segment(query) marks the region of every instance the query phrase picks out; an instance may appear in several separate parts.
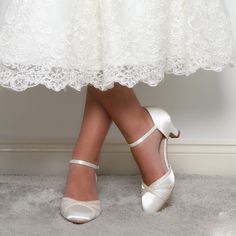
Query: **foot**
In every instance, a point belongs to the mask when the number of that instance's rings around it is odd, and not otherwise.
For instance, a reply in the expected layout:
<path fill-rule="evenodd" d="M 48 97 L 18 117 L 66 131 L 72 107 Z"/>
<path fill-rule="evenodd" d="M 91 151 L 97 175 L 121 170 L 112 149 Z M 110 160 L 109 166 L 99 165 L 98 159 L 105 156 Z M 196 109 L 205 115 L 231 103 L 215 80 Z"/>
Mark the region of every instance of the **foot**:
<path fill-rule="evenodd" d="M 136 146 L 131 148 L 131 151 L 140 170 L 143 181 L 146 185 L 149 185 L 157 179 L 164 175 L 167 171 L 167 168 L 165 164 L 164 157 L 164 141 L 165 137 L 157 128 L 153 133 L 142 142 Z M 131 142 L 135 141 L 142 136 L 149 130 L 154 126 L 152 119 L 148 112 L 143 108 L 144 112 L 144 116 L 140 126 L 136 131 L 134 139 Z"/>
<path fill-rule="evenodd" d="M 99 200 L 99 197 L 97 193 L 96 184 L 95 170 L 92 168 L 82 165 L 70 163 L 69 165 L 69 169 L 64 193 L 64 197 L 69 197 L 79 201 Z"/>

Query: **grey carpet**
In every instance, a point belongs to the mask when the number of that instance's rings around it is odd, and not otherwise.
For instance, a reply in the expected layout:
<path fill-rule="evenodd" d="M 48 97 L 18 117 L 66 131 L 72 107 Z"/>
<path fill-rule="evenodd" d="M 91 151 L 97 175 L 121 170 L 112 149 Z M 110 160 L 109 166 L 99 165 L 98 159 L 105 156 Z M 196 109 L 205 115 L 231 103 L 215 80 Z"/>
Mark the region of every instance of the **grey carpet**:
<path fill-rule="evenodd" d="M 49 177 L 35 176 L 14 176 L 0 175 L 0 235 L 7 236 L 21 235 L 28 236 L 67 235 L 65 236 L 81 235 L 89 236 L 124 235 L 147 236 L 151 235 L 160 236 L 190 236 L 194 235 L 199 236 L 236 236 L 236 182 L 235 178 L 220 177 L 210 177 L 194 175 L 176 175 L 176 185 L 172 195 L 165 207 L 162 211 L 151 214 L 147 214 L 142 211 L 140 203 L 140 188 L 139 176 L 99 176 L 98 183 L 98 189 L 103 210 L 102 214 L 97 219 L 84 224 L 74 224 L 67 221 L 59 214 L 59 206 L 65 182 L 65 177 L 47 176 Z"/>

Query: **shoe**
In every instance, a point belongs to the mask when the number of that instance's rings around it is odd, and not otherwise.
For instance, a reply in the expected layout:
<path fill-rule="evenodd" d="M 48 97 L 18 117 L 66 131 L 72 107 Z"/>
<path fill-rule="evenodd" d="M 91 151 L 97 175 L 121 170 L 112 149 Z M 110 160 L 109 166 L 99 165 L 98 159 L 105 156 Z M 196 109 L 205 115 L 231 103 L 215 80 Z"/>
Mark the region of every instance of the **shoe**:
<path fill-rule="evenodd" d="M 69 221 L 75 223 L 85 223 L 90 221 L 94 219 L 100 215 L 102 211 L 101 208 L 100 200 L 83 201 L 79 201 L 69 197 L 63 197 L 61 201 L 60 209 L 61 215 Z M 89 162 L 82 160 L 73 159 L 69 161 L 71 163 L 84 165 L 90 167 L 94 169 L 99 169 L 99 166 Z M 97 184 L 97 176 L 95 171 L 96 182 Z"/>
<path fill-rule="evenodd" d="M 129 144 L 128 144 L 131 148 L 137 145 L 147 138 L 149 135 L 157 129 L 164 135 L 164 158 L 165 164 L 167 168 L 167 172 L 164 175 L 157 179 L 148 186 L 144 183 L 143 179 L 141 179 L 141 191 L 142 209 L 147 213 L 152 213 L 160 210 L 170 196 L 175 184 L 175 178 L 174 173 L 167 159 L 167 142 L 169 137 L 174 138 L 178 138 L 180 135 L 180 131 L 174 126 L 168 113 L 162 109 L 156 107 L 148 106 L 143 108 L 147 110 L 151 117 L 154 124 L 154 126 L 140 138 L 134 142 Z"/>

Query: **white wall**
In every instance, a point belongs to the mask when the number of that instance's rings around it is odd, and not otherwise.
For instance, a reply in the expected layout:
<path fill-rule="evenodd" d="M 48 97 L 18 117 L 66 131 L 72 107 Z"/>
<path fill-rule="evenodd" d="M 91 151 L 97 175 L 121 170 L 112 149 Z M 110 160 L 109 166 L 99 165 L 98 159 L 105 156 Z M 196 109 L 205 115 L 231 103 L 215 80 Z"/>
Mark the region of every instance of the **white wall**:
<path fill-rule="evenodd" d="M 219 73 L 214 72 L 200 71 L 189 77 L 178 77 L 170 76 L 157 87 L 148 87 L 141 83 L 133 88 L 143 105 L 156 105 L 165 109 L 170 113 L 175 124 L 181 131 L 181 139 L 187 141 L 193 141 L 211 143 L 236 143 L 236 68 L 228 68 Z M 62 92 L 59 93 L 49 90 L 42 86 L 38 86 L 19 93 L 0 87 L 0 140 L 4 142 L 14 140 L 20 141 L 29 140 L 56 139 L 64 139 L 75 140 L 79 130 L 85 98 L 85 88 L 80 92 L 70 89 L 66 93 Z M 233 0 L 226 0 L 227 4 L 232 20 L 235 39 L 236 39 L 236 2 Z M 110 130 L 106 139 L 117 141 L 125 141 L 116 126 L 112 125 Z"/>

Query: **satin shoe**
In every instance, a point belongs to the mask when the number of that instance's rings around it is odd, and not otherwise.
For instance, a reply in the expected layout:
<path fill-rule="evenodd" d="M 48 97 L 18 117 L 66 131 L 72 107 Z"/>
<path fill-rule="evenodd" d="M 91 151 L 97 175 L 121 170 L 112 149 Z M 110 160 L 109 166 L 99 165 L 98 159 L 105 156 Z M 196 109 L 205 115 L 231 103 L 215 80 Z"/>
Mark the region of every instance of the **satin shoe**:
<path fill-rule="evenodd" d="M 131 148 L 134 147 L 143 141 L 157 129 L 164 135 L 164 161 L 167 170 L 165 174 L 148 185 L 145 184 L 141 177 L 141 195 L 142 209 L 147 213 L 152 213 L 161 210 L 161 209 L 170 196 L 175 184 L 175 178 L 174 173 L 168 161 L 167 156 L 167 143 L 169 137 L 174 138 L 178 138 L 180 135 L 180 131 L 174 126 L 172 122 L 169 114 L 164 110 L 160 108 L 149 106 L 143 107 L 150 115 L 154 124 L 152 128 L 148 131 L 139 139 L 132 143 L 128 144 Z"/>
<path fill-rule="evenodd" d="M 101 208 L 100 200 L 80 201 L 74 199 L 69 197 L 63 197 L 61 201 L 60 210 L 62 216 L 69 221 L 73 223 L 85 223 L 90 221 L 94 219 L 100 215 L 102 211 Z M 73 159 L 69 161 L 71 163 L 84 165 L 90 167 L 94 169 L 99 169 L 99 166 L 89 162 L 82 160 Z M 97 184 L 97 176 L 95 172 L 96 182 Z"/>

